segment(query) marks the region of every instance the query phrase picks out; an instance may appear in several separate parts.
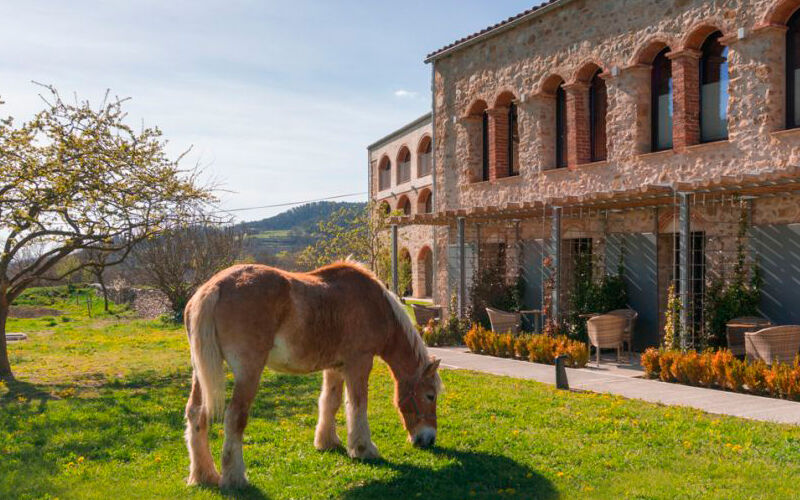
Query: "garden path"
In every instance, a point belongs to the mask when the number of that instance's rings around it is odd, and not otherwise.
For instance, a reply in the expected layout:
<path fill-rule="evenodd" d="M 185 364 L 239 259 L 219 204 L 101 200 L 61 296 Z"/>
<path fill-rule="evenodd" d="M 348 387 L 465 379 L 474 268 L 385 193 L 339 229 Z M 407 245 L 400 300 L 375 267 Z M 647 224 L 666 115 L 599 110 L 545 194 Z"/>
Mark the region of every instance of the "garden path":
<path fill-rule="evenodd" d="M 692 407 L 709 413 L 727 415 L 755 420 L 800 425 L 800 403 L 783 400 L 651 380 L 640 378 L 643 373 L 639 366 L 602 362 L 599 369 L 591 365 L 584 368 L 574 369 L 568 368 L 567 372 L 570 388 L 600 393 L 607 393 L 629 398 L 668 405 Z M 446 347 L 442 348 L 429 348 L 430 353 L 442 359 L 442 367 L 452 369 L 464 369 L 504 376 L 534 380 L 555 386 L 555 370 L 553 366 L 516 360 L 473 354 L 464 347 Z"/>

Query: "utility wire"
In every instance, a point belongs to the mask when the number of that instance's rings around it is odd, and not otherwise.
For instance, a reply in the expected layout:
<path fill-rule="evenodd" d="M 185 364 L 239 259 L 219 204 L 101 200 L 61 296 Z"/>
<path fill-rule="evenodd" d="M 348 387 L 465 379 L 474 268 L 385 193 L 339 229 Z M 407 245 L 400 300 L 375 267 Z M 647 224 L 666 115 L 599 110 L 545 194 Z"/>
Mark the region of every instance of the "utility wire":
<path fill-rule="evenodd" d="M 359 192 L 357 193 L 353 193 L 338 195 L 315 199 L 302 201 L 288 202 L 268 205 L 249 207 L 245 207 L 225 210 L 221 209 L 212 213 L 228 213 L 262 209 L 283 207 L 318 202 L 363 195 L 368 194 L 365 192 Z"/>

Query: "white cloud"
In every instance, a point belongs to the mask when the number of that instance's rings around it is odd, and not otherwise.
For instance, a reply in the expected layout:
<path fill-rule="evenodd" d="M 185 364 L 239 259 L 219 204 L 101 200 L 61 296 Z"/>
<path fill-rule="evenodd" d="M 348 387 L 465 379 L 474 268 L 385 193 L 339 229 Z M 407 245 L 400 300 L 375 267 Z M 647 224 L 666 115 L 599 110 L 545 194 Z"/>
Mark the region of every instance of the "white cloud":
<path fill-rule="evenodd" d="M 394 96 L 400 98 L 410 98 L 412 99 L 417 97 L 418 96 L 418 92 L 417 92 L 401 89 L 394 91 Z"/>

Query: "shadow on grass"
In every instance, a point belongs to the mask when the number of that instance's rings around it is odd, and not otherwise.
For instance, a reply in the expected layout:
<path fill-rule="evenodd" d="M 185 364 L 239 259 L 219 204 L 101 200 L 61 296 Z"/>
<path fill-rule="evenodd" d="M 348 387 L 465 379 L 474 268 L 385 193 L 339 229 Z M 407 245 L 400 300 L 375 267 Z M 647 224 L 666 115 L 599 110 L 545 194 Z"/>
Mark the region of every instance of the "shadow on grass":
<path fill-rule="evenodd" d="M 183 414 L 190 387 L 190 377 L 175 373 L 158 376 L 152 373 L 142 373 L 131 377 L 98 386 L 95 394 L 87 397 L 53 397 L 52 392 L 61 386 L 38 385 L 16 380 L 6 382 L 8 390 L 0 399 L 0 455 L 0 498 L 62 496 L 60 476 L 80 473 L 80 464 L 113 462 L 119 466 L 132 468 L 126 475 L 153 475 L 152 453 L 172 453 L 179 446 L 188 467 L 188 457 L 183 449 Z M 299 414 L 314 414 L 320 383 L 319 377 L 274 376 L 263 379 L 250 417 L 275 420 Z M 268 497 L 256 487 L 250 485 L 247 489 L 220 493 L 227 497 L 263 499 Z M 163 471 L 162 480 L 184 483 L 185 467 Z M 211 434 L 212 441 L 220 439 L 217 424 Z"/>
<path fill-rule="evenodd" d="M 430 453 L 453 459 L 456 463 L 440 469 L 433 469 L 411 465 L 393 463 L 383 460 L 371 462 L 377 466 L 393 469 L 400 474 L 387 481 L 378 481 L 354 488 L 343 495 L 345 499 L 432 498 L 449 498 L 460 499 L 472 497 L 483 498 L 497 498 L 555 499 L 559 496 L 553 484 L 546 478 L 530 468 L 504 456 L 478 452 L 473 452 L 442 448 L 433 448 Z"/>

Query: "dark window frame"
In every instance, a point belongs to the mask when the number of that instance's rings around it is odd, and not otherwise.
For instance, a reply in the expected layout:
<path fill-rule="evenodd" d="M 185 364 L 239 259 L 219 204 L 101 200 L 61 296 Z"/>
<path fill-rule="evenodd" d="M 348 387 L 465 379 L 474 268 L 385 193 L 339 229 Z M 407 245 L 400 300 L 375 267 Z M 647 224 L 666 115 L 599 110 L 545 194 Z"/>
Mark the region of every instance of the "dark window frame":
<path fill-rule="evenodd" d="M 800 58 L 798 54 L 798 42 L 797 38 L 800 38 L 800 9 L 792 15 L 787 23 L 786 42 L 786 70 L 786 129 L 791 129 L 800 127 L 800 123 L 795 120 L 794 112 L 795 108 L 795 102 L 800 96 L 795 95 L 795 77 L 794 70 L 800 67 Z"/>
<path fill-rule="evenodd" d="M 514 160 L 515 144 L 518 144 L 519 140 L 518 123 L 518 109 L 516 104 L 512 101 L 509 105 L 508 118 L 508 176 L 516 176 L 520 174 L 519 169 L 515 170 L 516 165 Z"/>
<path fill-rule="evenodd" d="M 489 135 L 488 112 L 484 111 L 482 114 L 482 181 L 488 181 L 490 176 L 489 167 Z"/>
<path fill-rule="evenodd" d="M 698 96 L 699 108 L 698 112 L 699 120 L 700 143 L 705 143 L 728 140 L 729 134 L 727 126 L 724 137 L 706 138 L 703 135 L 703 94 L 702 89 L 706 76 L 706 66 L 705 62 L 707 58 L 711 56 L 709 49 L 709 45 L 723 36 L 720 31 L 716 31 L 707 37 L 701 48 L 702 54 L 699 63 L 699 76 L 698 80 L 699 92 Z M 726 111 L 726 122 L 728 116 Z M 729 81 L 729 72 L 728 74 L 728 83 Z M 727 50 L 727 46 L 723 51 Z"/>
<path fill-rule="evenodd" d="M 566 105 L 566 93 L 563 87 L 563 82 L 557 87 L 555 98 L 555 110 L 556 114 L 555 127 L 556 150 L 555 159 L 555 168 L 565 168 L 568 166 L 567 151 L 567 128 Z"/>
<path fill-rule="evenodd" d="M 603 145 L 603 155 L 598 154 L 598 106 L 599 102 L 597 94 L 598 90 L 598 82 L 602 82 L 605 87 L 605 81 L 599 76 L 602 71 L 598 69 L 590 81 L 589 94 L 589 113 L 590 135 L 590 140 L 591 162 L 597 162 L 607 160 L 607 93 L 604 105 L 604 114 L 602 118 L 603 126 L 605 130 L 604 136 L 606 141 Z"/>
<path fill-rule="evenodd" d="M 673 149 L 674 145 L 674 136 L 672 139 L 673 145 L 669 147 L 659 147 L 658 142 L 659 130 L 658 121 L 659 117 L 658 108 L 658 100 L 657 87 L 659 79 L 656 77 L 660 76 L 657 62 L 660 57 L 666 58 L 666 54 L 672 49 L 665 47 L 656 56 L 653 61 L 653 66 L 651 74 L 651 152 L 658 152 Z M 672 73 L 671 62 L 667 59 L 670 68 L 668 80 L 672 81 Z M 670 102 L 674 101 L 674 88 L 670 89 Z"/>

